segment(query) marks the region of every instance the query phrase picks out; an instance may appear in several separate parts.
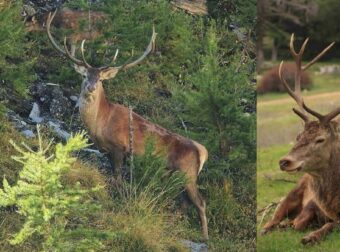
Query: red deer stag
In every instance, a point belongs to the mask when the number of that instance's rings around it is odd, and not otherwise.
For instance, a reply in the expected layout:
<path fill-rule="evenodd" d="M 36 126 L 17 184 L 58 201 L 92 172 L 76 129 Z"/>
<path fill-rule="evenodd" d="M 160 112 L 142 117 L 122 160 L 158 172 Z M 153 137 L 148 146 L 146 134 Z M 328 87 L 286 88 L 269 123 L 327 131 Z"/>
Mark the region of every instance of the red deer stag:
<path fill-rule="evenodd" d="M 152 50 L 155 44 L 156 34 L 154 30 L 149 44 L 143 55 L 136 60 L 130 63 L 126 63 L 120 66 L 115 66 L 93 67 L 85 60 L 84 53 L 84 40 L 81 45 L 82 60 L 75 58 L 68 49 L 66 43 L 66 37 L 64 40 L 64 50 L 60 48 L 54 40 L 50 32 L 50 26 L 55 14 L 50 15 L 47 22 L 47 33 L 50 41 L 55 48 L 61 53 L 69 58 L 74 64 L 75 70 L 84 77 L 81 89 L 79 110 L 81 117 L 85 124 L 93 141 L 103 150 L 109 153 L 112 158 L 115 165 L 115 171 L 117 176 L 122 176 L 120 171 L 122 164 L 124 155 L 129 151 L 129 109 L 119 104 L 110 103 L 107 99 L 104 91 L 102 81 L 114 78 L 119 71 L 128 69 L 140 63 Z M 197 177 L 208 157 L 208 152 L 204 146 L 194 141 L 173 133 L 157 125 L 152 123 L 135 113 L 133 113 L 133 149 L 135 154 L 139 155 L 144 154 L 147 136 L 152 136 L 155 140 L 156 150 L 166 150 L 166 154 L 168 165 L 170 169 L 177 169 L 185 173 L 189 181 L 185 187 L 187 194 L 197 208 L 200 217 L 204 239 L 208 239 L 208 232 L 206 214 L 206 204 L 197 187 Z M 115 57 L 117 57 L 117 51 Z"/>
<path fill-rule="evenodd" d="M 305 173 L 298 184 L 279 205 L 274 215 L 273 219 L 266 224 L 262 232 L 265 233 L 269 231 L 279 224 L 281 220 L 295 211 L 299 213 L 297 217 L 293 222 L 293 226 L 298 230 L 305 228 L 310 221 L 316 217 L 321 217 L 324 222 L 321 228 L 309 234 L 302 239 L 302 244 L 313 243 L 318 241 L 332 230 L 340 219 L 340 144 L 339 137 L 340 125 L 339 121 L 333 119 L 340 114 L 340 108 L 335 109 L 326 115 L 322 115 L 309 107 L 304 103 L 301 93 L 301 73 L 307 69 L 323 56 L 334 44 L 333 42 L 310 62 L 302 67 L 302 58 L 308 39 L 305 40 L 299 53 L 296 53 L 294 46 L 294 33 L 290 42 L 290 49 L 295 61 L 297 68 L 295 79 L 295 91 L 291 89 L 286 81 L 282 76 L 282 62 L 279 71 L 281 80 L 289 95 L 295 100 L 300 109 L 292 109 L 304 122 L 304 131 L 297 136 L 297 142 L 288 154 L 281 159 L 279 163 L 281 170 L 291 173 L 300 171 Z M 311 120 L 308 114 L 314 116 L 318 120 Z"/>

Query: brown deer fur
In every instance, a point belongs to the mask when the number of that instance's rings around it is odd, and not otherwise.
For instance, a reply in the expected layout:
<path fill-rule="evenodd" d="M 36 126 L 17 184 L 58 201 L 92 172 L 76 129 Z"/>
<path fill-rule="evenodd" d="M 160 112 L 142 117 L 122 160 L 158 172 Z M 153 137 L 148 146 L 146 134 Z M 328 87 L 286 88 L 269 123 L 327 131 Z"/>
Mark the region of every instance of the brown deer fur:
<path fill-rule="evenodd" d="M 68 57 L 74 64 L 75 70 L 82 75 L 84 79 L 82 84 L 79 105 L 80 115 L 86 126 L 92 139 L 100 149 L 107 151 L 113 159 L 117 177 L 121 178 L 121 169 L 124 156 L 129 150 L 129 109 L 121 105 L 111 103 L 107 100 L 103 86 L 102 81 L 114 78 L 121 69 L 127 69 L 140 63 L 154 48 L 156 36 L 155 29 L 153 29 L 153 33 L 149 44 L 143 55 L 133 62 L 113 67 L 108 66 L 99 68 L 92 67 L 86 61 L 84 55 L 84 40 L 82 44 L 81 49 L 83 60 L 79 60 L 72 55 L 67 48 L 65 40 L 64 46 L 64 50 L 60 48 L 54 40 L 50 32 L 50 25 L 56 13 L 55 12 L 51 18 L 50 14 L 47 21 L 47 34 L 53 46 L 61 53 Z M 190 199 L 195 205 L 198 211 L 200 217 L 204 239 L 208 239 L 208 231 L 206 213 L 206 204 L 197 187 L 197 177 L 208 157 L 208 152 L 204 146 L 194 141 L 173 133 L 147 120 L 135 113 L 132 114 L 133 140 L 133 150 L 136 155 L 142 155 L 145 150 L 147 137 L 152 137 L 155 141 L 156 152 L 165 152 L 169 169 L 179 170 L 186 174 L 188 181 L 185 187 L 187 193 Z M 117 49 L 114 61 L 118 53 Z"/>
<path fill-rule="evenodd" d="M 300 170 L 309 174 L 305 181 L 309 196 L 315 203 L 323 215 L 330 219 L 322 228 L 310 234 L 301 241 L 304 243 L 315 242 L 332 230 L 334 224 L 340 220 L 340 162 L 339 158 L 340 152 L 340 146 L 338 125 L 338 121 L 331 121 L 329 125 L 323 125 L 317 121 L 313 121 L 305 124 L 305 129 L 298 137 L 297 142 L 287 156 L 286 156 L 279 162 L 288 162 L 285 166 L 281 166 L 285 171 L 291 172 L 295 170 Z"/>
<path fill-rule="evenodd" d="M 300 231 L 305 229 L 308 225 L 314 221 L 324 224 L 327 220 L 326 216 L 324 215 L 316 204 L 313 199 L 313 194 L 311 190 L 309 185 L 311 178 L 309 174 L 304 174 L 294 189 L 290 191 L 286 197 L 280 202 L 271 220 L 265 224 L 260 234 L 265 234 L 272 230 L 278 226 L 287 226 L 283 223 L 282 223 L 285 218 L 290 218 L 289 224 L 296 230 Z"/>
<path fill-rule="evenodd" d="M 261 94 L 267 93 L 270 92 L 284 92 L 285 90 L 284 86 L 283 85 L 280 80 L 279 73 L 279 66 L 276 66 L 265 72 L 257 88 L 257 92 Z M 291 63 L 287 63 L 283 64 L 283 75 L 284 77 L 287 81 L 290 86 L 294 86 L 294 76 L 296 71 L 296 67 L 295 64 Z M 308 73 L 309 72 L 302 72 L 301 85 L 302 89 L 307 89 L 312 83 L 311 79 Z"/>

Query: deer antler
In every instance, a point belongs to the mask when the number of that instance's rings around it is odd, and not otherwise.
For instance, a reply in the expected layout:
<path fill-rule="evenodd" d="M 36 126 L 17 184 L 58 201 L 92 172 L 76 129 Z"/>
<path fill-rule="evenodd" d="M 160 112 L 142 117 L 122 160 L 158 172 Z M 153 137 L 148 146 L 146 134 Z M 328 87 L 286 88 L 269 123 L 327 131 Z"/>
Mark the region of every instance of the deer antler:
<path fill-rule="evenodd" d="M 153 30 L 151 38 L 149 43 L 146 49 L 142 55 L 136 60 L 132 62 L 129 63 L 127 62 L 120 66 L 116 67 L 105 66 L 100 68 L 102 70 L 107 69 L 108 72 L 112 71 L 115 72 L 118 70 L 124 69 L 125 70 L 134 66 L 138 64 L 142 61 L 143 61 L 146 56 L 154 49 L 155 45 L 155 41 L 157 34 L 155 31 L 155 27 L 153 25 Z M 113 62 L 117 59 L 118 51 L 119 50 L 117 50 L 113 60 Z"/>
<path fill-rule="evenodd" d="M 91 66 L 86 62 L 83 51 L 83 46 L 84 42 L 83 40 L 81 51 L 82 49 L 83 61 L 76 58 L 71 54 L 67 47 L 66 38 L 65 36 L 64 41 L 64 50 L 60 48 L 53 38 L 50 31 L 50 26 L 57 12 L 57 9 L 53 14 L 49 13 L 47 20 L 46 26 L 47 30 L 48 37 L 54 48 L 62 54 L 67 57 L 74 63 L 81 66 L 86 66 L 84 67 L 90 68 Z"/>
<path fill-rule="evenodd" d="M 280 79 L 289 95 L 296 101 L 301 111 L 294 108 L 293 111 L 307 123 L 309 119 L 305 112 L 307 112 L 312 115 L 318 118 L 322 124 L 326 124 L 336 116 L 340 113 L 340 108 L 335 110 L 328 114 L 324 116 L 315 111 L 310 108 L 304 103 L 303 98 L 301 94 L 301 72 L 306 70 L 310 67 L 322 57 L 335 43 L 335 41 L 328 46 L 321 52 L 310 62 L 303 66 L 302 65 L 302 56 L 305 50 L 307 44 L 309 40 L 308 38 L 304 41 L 299 52 L 297 53 L 294 47 L 294 34 L 292 34 L 290 41 L 290 51 L 295 61 L 296 66 L 295 79 L 295 84 L 294 91 L 290 88 L 288 84 L 282 75 L 283 60 L 281 63 L 279 69 L 279 75 Z"/>
<path fill-rule="evenodd" d="M 73 62 L 78 65 L 83 66 L 87 68 L 94 68 L 86 61 L 84 51 L 85 40 L 83 40 L 81 44 L 81 48 L 82 60 L 77 59 L 72 55 L 67 46 L 67 40 L 65 36 L 64 41 L 64 50 L 60 48 L 53 38 L 50 31 L 50 26 L 56 14 L 57 9 L 53 14 L 49 13 L 47 21 L 47 33 L 50 41 L 56 50 L 62 54 L 67 57 Z M 101 71 L 105 72 L 106 76 L 110 76 L 110 75 L 114 76 L 119 70 L 123 69 L 125 70 L 134 66 L 138 64 L 154 49 L 155 45 L 155 41 L 157 34 L 155 31 L 155 27 L 153 25 L 153 30 L 151 38 L 149 44 L 144 52 L 139 58 L 132 62 L 127 62 L 122 65 L 117 67 L 111 66 L 106 66 L 98 68 Z M 117 49 L 113 59 L 113 64 L 116 60 L 118 55 L 119 50 Z"/>

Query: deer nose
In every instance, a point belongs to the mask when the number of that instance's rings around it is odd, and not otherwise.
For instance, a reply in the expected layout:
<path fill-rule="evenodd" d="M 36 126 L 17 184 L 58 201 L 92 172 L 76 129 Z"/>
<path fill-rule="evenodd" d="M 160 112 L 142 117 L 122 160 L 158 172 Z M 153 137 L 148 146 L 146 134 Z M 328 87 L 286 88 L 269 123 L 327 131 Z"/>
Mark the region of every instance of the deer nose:
<path fill-rule="evenodd" d="M 284 158 L 280 160 L 279 163 L 280 169 L 284 171 L 285 170 L 290 166 L 292 162 L 291 160 L 287 158 Z"/>
<path fill-rule="evenodd" d="M 96 88 L 95 85 L 91 84 L 88 84 L 86 87 L 89 92 L 93 92 L 95 89 Z"/>

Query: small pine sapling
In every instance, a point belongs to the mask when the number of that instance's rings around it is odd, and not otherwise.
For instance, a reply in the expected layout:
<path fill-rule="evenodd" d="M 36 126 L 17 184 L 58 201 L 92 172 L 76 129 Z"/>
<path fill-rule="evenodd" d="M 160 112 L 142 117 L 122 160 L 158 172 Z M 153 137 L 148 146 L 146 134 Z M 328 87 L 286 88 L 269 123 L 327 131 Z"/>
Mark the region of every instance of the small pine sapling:
<path fill-rule="evenodd" d="M 82 189 L 79 182 L 74 185 L 63 185 L 61 178 L 69 170 L 76 159 L 71 153 L 88 146 L 84 131 L 71 137 L 65 145 L 60 143 L 56 145 L 54 154 L 48 155 L 52 142 L 44 149 L 38 127 L 39 145 L 38 151 L 34 151 L 23 143 L 23 148 L 11 141 L 10 142 L 21 155 L 12 158 L 24 165 L 19 174 L 19 179 L 15 185 L 10 185 L 5 177 L 3 179 L 3 189 L 0 189 L 0 207 L 15 206 L 19 215 L 24 216 L 24 223 L 20 231 L 15 234 L 9 242 L 13 245 L 21 244 L 36 234 L 43 239 L 42 247 L 44 251 L 58 251 L 66 247 L 75 246 L 89 245 L 88 249 L 101 247 L 100 241 L 96 239 L 96 235 L 85 235 L 95 231 L 93 230 L 84 228 L 85 222 L 83 224 L 79 223 L 70 225 L 70 219 L 76 216 L 80 216 L 85 220 L 84 215 L 101 207 L 83 196 L 100 189 L 98 186 L 90 189 Z M 70 242 L 73 233 L 76 233 L 77 243 Z"/>

